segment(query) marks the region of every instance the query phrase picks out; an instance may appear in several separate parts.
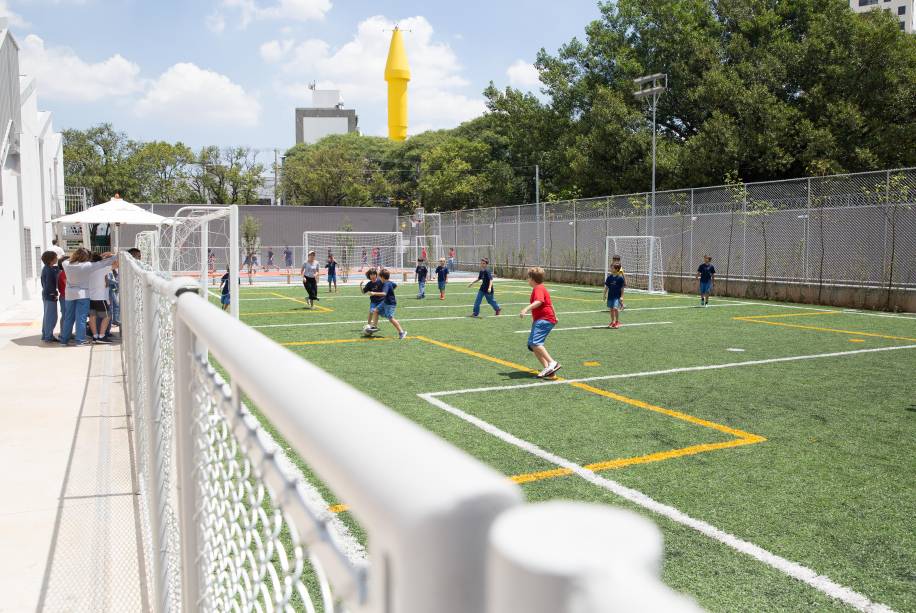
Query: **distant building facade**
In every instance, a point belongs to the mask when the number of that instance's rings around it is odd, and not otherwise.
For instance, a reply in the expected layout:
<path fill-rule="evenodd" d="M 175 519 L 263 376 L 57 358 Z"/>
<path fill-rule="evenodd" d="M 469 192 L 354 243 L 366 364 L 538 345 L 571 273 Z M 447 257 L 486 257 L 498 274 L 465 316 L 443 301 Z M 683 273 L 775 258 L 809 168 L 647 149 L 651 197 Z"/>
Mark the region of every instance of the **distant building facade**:
<path fill-rule="evenodd" d="M 327 135 L 353 133 L 358 131 L 358 117 L 354 109 L 344 109 L 339 90 L 318 90 L 313 85 L 311 89 L 312 95 L 312 106 L 308 107 L 295 109 L 295 119 L 296 143 L 313 144 Z"/>
<path fill-rule="evenodd" d="M 51 113 L 38 111 L 36 79 L 20 73 L 18 44 L 8 29 L 7 21 L 0 17 L 0 261 L 5 262 L 0 268 L 0 309 L 10 306 L 21 300 L 39 296 L 40 256 L 51 244 L 52 232 L 49 221 L 61 214 L 64 190 L 62 134 L 54 132 Z"/>
<path fill-rule="evenodd" d="M 898 21 L 900 29 L 908 33 L 914 33 L 914 8 L 916 8 L 916 0 L 849 0 L 850 8 L 856 12 L 861 13 L 872 10 L 883 10 L 891 13 Z"/>

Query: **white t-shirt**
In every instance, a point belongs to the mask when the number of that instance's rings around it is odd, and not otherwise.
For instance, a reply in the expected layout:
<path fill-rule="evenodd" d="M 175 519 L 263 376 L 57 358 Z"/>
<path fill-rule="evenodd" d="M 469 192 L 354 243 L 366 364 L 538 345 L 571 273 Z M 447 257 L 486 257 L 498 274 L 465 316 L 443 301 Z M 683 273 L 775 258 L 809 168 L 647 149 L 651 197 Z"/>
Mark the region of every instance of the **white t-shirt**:
<path fill-rule="evenodd" d="M 65 253 L 64 249 L 57 245 L 52 244 L 52 245 L 47 249 L 56 253 L 58 257 L 58 259 L 62 258 L 65 254 Z"/>
<path fill-rule="evenodd" d="M 303 265 L 303 277 L 313 278 L 317 276 L 320 269 L 320 265 L 317 259 L 313 262 L 305 261 Z"/>
<path fill-rule="evenodd" d="M 95 301 L 107 301 L 109 297 L 109 293 L 106 284 L 106 277 L 111 270 L 110 266 L 92 271 L 89 276 L 89 299 Z"/>

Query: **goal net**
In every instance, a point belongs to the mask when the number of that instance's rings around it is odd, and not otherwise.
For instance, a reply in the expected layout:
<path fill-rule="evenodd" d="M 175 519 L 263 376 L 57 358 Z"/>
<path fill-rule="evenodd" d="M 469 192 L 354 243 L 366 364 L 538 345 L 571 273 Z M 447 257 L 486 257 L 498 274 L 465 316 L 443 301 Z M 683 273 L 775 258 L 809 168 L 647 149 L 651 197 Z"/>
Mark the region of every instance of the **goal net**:
<path fill-rule="evenodd" d="M 344 273 L 364 270 L 370 267 L 396 269 L 403 269 L 404 248 L 401 232 L 347 232 L 307 231 L 303 234 L 303 257 L 306 257 L 309 251 L 315 251 L 317 260 L 325 262 L 329 255 L 333 255 Z"/>
<path fill-rule="evenodd" d="M 410 256 L 414 262 L 422 257 L 428 262 L 436 262 L 440 258 L 444 257 L 442 250 L 441 237 L 437 235 L 420 235 L 413 238 L 410 252 Z"/>
<path fill-rule="evenodd" d="M 604 276 L 609 275 L 614 257 L 619 257 L 625 275 L 628 290 L 635 289 L 655 293 L 665 293 L 664 287 L 663 260 L 660 238 L 653 236 L 606 236 Z"/>

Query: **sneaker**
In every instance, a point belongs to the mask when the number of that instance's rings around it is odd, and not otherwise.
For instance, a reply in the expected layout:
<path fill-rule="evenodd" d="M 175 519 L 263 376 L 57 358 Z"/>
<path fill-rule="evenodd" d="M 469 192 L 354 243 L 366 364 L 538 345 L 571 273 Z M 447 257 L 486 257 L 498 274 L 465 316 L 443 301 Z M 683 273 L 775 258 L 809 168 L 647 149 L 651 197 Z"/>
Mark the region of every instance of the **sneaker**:
<path fill-rule="evenodd" d="M 547 377 L 548 375 L 550 370 L 549 366 L 539 372 L 535 377 L 541 379 Z"/>
<path fill-rule="evenodd" d="M 42 339 L 42 342 L 48 344 L 56 343 L 60 343 L 60 339 L 58 338 L 53 338 L 53 337 L 50 339 Z"/>
<path fill-rule="evenodd" d="M 495 309 L 495 315 L 498 316 L 501 314 L 501 309 Z"/>
<path fill-rule="evenodd" d="M 554 375 L 558 371 L 563 367 L 557 362 L 553 362 L 549 364 L 546 370 L 547 372 L 543 377 L 549 377 Z"/>
<path fill-rule="evenodd" d="M 445 296 L 444 295 L 440 295 L 440 299 L 439 297 L 440 300 L 445 300 Z"/>
<path fill-rule="evenodd" d="M 109 337 L 99 337 L 95 339 L 95 343 L 111 344 L 112 342 L 111 338 Z"/>
<path fill-rule="evenodd" d="M 475 314 L 473 313 L 469 315 L 469 317 L 474 318 L 479 318 L 479 314 Z"/>
<path fill-rule="evenodd" d="M 619 322 L 614 322 L 611 326 L 612 328 L 617 329 L 621 326 L 620 325 Z"/>
<path fill-rule="evenodd" d="M 399 333 L 399 340 L 402 340 L 408 337 L 407 336 L 406 330 Z"/>
<path fill-rule="evenodd" d="M 87 339 L 86 340 L 73 342 L 75 346 L 90 346 L 94 343 L 93 342 Z"/>

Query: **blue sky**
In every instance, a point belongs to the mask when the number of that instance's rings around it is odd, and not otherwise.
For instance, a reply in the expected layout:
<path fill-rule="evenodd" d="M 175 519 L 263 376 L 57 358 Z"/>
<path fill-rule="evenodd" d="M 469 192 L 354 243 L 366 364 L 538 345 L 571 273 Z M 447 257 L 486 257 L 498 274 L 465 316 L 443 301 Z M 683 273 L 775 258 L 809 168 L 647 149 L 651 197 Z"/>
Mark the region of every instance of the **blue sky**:
<path fill-rule="evenodd" d="M 0 0 L 0 15 L 6 14 L 21 46 L 21 69 L 38 77 L 41 106 L 54 113 L 56 128 L 83 128 L 108 120 L 135 139 L 181 140 L 194 147 L 211 144 L 283 149 L 294 143 L 294 107 L 309 105 L 308 82 L 340 89 L 347 107 L 356 107 L 363 134 L 384 134 L 385 126 L 383 63 L 392 24 L 398 23 L 411 31 L 404 33 L 413 76 L 410 86 L 411 134 L 427 129 L 451 127 L 483 111 L 481 92 L 488 82 L 537 90 L 536 77 L 530 64 L 541 46 L 552 52 L 575 35 L 581 38 L 586 24 L 598 16 L 596 0 L 512 0 L 427 2 L 409 1 L 319 0 Z"/>

